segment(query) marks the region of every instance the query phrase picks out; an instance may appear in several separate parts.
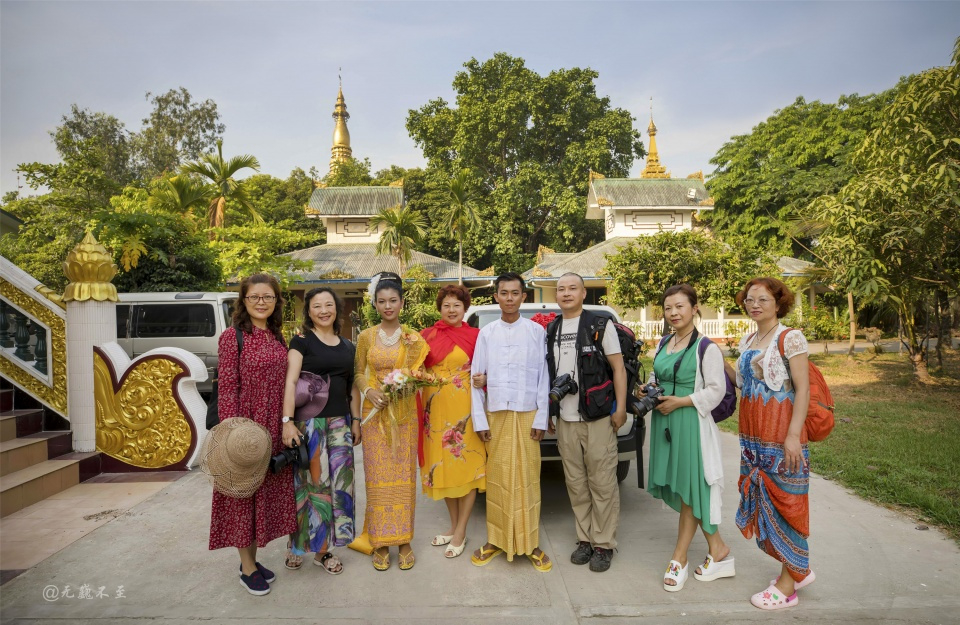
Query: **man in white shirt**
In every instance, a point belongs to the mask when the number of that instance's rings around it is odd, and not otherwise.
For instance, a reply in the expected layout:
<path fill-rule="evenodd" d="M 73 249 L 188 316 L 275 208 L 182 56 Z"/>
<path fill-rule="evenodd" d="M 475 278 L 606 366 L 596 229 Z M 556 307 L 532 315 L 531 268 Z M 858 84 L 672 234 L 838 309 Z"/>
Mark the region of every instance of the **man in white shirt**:
<path fill-rule="evenodd" d="M 538 571 L 545 572 L 552 568 L 552 563 L 539 547 L 539 528 L 541 497 L 539 477 L 541 460 L 539 444 L 548 426 L 548 398 L 549 384 L 545 354 L 545 331 L 540 325 L 521 316 L 518 309 L 526 297 L 524 281 L 520 275 L 511 272 L 499 275 L 495 282 L 495 297 L 501 309 L 501 318 L 481 328 L 473 357 L 472 417 L 475 431 L 482 440 L 487 441 L 486 510 L 488 542 L 474 553 L 471 560 L 476 566 L 484 566 L 502 552 L 511 562 L 514 555 L 526 555 Z M 486 375 L 486 393 L 476 386 Z"/>
<path fill-rule="evenodd" d="M 559 413 L 557 437 L 569 496 L 576 520 L 578 546 L 571 556 L 571 562 L 578 565 L 589 564 L 592 572 L 608 571 L 616 543 L 620 503 L 616 475 L 618 453 L 616 433 L 626 420 L 627 376 L 616 330 L 612 321 L 583 310 L 586 291 L 581 275 L 567 272 L 557 281 L 557 301 L 564 315 L 548 325 L 548 362 L 554 388 L 560 376 L 568 375 L 575 384 L 564 387 L 569 392 L 560 399 L 559 407 L 552 406 L 552 416 Z M 602 328 L 602 340 L 597 340 L 598 328 Z"/>

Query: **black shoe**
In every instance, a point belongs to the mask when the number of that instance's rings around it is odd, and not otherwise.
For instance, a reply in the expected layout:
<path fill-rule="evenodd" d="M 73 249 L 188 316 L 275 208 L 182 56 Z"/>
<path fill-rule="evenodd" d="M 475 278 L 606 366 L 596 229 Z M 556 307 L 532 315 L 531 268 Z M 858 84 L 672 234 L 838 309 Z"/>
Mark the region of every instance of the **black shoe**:
<path fill-rule="evenodd" d="M 594 550 L 590 543 L 583 541 L 579 541 L 578 546 L 571 556 L 571 562 L 576 565 L 584 565 L 591 561 L 591 558 L 594 554 Z"/>
<path fill-rule="evenodd" d="M 597 547 L 594 548 L 592 557 L 590 558 L 589 565 L 590 570 L 596 572 L 606 572 L 610 567 L 613 553 L 611 549 Z"/>
<path fill-rule="evenodd" d="M 274 572 L 268 569 L 258 562 L 256 562 L 256 568 L 264 578 L 265 581 L 269 584 L 273 583 L 276 579 L 276 576 Z M 239 572 L 242 577 L 242 566 L 241 566 Z"/>
<path fill-rule="evenodd" d="M 254 595 L 267 595 L 270 591 L 270 586 L 258 569 L 248 576 L 241 573 L 240 577 L 241 583 L 247 590 L 249 592 Z"/>

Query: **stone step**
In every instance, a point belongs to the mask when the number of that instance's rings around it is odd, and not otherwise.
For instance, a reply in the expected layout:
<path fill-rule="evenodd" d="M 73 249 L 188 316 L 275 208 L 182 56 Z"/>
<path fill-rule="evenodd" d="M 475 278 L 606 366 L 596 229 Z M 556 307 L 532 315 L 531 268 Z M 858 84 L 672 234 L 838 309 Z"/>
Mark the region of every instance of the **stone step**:
<path fill-rule="evenodd" d="M 9 440 L 9 432 L 14 433 L 12 438 L 27 436 L 44 430 L 45 414 L 43 408 L 27 408 L 25 409 L 16 409 L 0 412 L 0 427 L 3 433 L 0 440 L 4 441 Z M 58 428 L 48 428 L 51 429 L 60 429 Z"/>
<path fill-rule="evenodd" d="M 40 432 L 6 441 L 0 442 L 0 476 L 5 476 L 38 463 L 60 456 L 71 451 L 71 432 Z"/>
<path fill-rule="evenodd" d="M 91 477 L 89 471 L 84 471 L 83 466 L 87 460 L 99 460 L 99 453 L 81 453 L 73 452 L 58 458 L 41 462 L 0 478 L 0 517 L 4 517 L 78 484 L 85 478 Z"/>

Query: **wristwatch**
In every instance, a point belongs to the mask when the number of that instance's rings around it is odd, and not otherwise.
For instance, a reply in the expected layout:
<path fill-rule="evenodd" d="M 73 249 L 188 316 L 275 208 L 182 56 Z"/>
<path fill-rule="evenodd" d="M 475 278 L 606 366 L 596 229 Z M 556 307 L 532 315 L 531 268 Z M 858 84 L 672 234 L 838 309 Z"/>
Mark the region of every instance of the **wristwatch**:
<path fill-rule="evenodd" d="M 286 423 L 291 421 L 291 417 L 287 416 L 283 416 L 281 420 L 281 423 Z"/>

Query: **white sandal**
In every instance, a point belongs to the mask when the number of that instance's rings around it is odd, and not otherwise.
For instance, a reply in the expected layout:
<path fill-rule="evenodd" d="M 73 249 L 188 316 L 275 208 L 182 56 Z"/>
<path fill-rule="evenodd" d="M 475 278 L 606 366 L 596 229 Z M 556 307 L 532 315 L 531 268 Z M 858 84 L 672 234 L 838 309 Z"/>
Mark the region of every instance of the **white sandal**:
<path fill-rule="evenodd" d="M 695 570 L 693 574 L 694 578 L 698 580 L 707 582 L 722 578 L 735 576 L 735 559 L 729 555 L 721 561 L 715 561 L 712 556 L 708 554 L 705 559 L 703 564 L 699 567 L 700 573 Z"/>
<path fill-rule="evenodd" d="M 443 546 L 449 544 L 453 538 L 453 535 L 447 535 L 437 534 L 433 539 L 431 543 L 434 546 Z"/>
<path fill-rule="evenodd" d="M 663 589 L 669 592 L 678 592 L 682 589 L 688 577 L 688 565 L 681 568 L 680 563 L 675 560 L 671 560 L 664 575 L 664 580 Z M 664 582 L 669 579 L 673 579 L 676 585 L 669 585 Z"/>
<path fill-rule="evenodd" d="M 447 547 L 444 554 L 446 558 L 455 558 L 459 556 L 464 552 L 465 546 L 467 542 L 467 538 L 465 536 L 463 541 L 459 547 L 455 546 L 451 543 Z"/>

